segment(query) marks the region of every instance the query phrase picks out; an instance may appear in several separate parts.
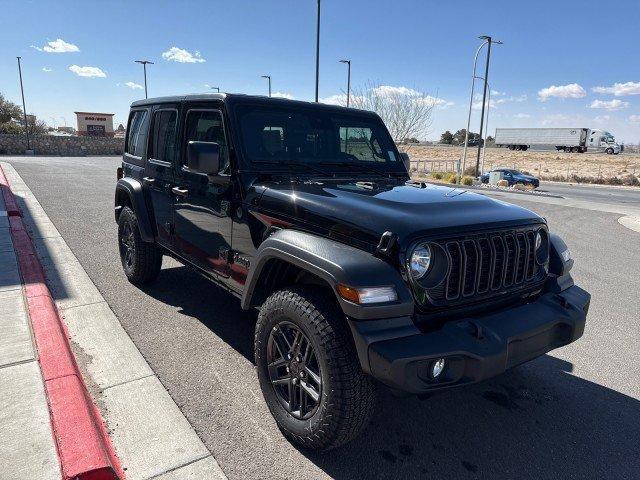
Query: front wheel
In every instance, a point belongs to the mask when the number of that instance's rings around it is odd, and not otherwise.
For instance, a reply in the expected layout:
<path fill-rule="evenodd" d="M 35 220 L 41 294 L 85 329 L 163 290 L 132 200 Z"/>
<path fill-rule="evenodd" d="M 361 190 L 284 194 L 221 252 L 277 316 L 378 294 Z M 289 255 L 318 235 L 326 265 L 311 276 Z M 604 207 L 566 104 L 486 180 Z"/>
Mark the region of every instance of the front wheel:
<path fill-rule="evenodd" d="M 255 358 L 260 386 L 267 404 L 281 431 L 293 442 L 303 447 L 319 450 L 328 450 L 344 444 L 356 437 L 367 425 L 375 405 L 375 387 L 372 379 L 362 371 L 353 345 L 350 341 L 350 332 L 331 294 L 307 287 L 294 287 L 273 293 L 261 307 L 256 326 L 255 341 Z"/>
<path fill-rule="evenodd" d="M 118 218 L 118 243 L 120 256 L 123 269 L 129 281 L 134 284 L 143 284 L 151 282 L 158 277 L 161 267 L 163 254 L 155 244 L 144 242 L 141 237 L 138 224 L 137 218 L 132 209 L 128 207 L 124 207 Z"/>
<path fill-rule="evenodd" d="M 607 148 L 606 150 L 606 154 L 613 154 L 614 152 L 612 148 Z"/>

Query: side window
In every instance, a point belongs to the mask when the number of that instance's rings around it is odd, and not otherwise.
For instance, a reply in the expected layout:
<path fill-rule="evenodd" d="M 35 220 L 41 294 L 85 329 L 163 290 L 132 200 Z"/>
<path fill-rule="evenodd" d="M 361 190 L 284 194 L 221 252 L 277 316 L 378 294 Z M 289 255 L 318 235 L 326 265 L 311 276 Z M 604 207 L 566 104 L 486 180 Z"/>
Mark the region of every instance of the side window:
<path fill-rule="evenodd" d="M 188 112 L 186 122 L 186 132 L 185 145 L 190 141 L 217 142 L 220 147 L 220 173 L 227 173 L 229 169 L 229 150 L 225 135 L 223 121 L 221 112 L 217 111 L 200 111 L 197 110 Z M 183 164 L 187 160 L 183 158 Z"/>
<path fill-rule="evenodd" d="M 144 148 L 146 137 L 146 133 L 143 128 L 147 114 L 146 110 L 131 111 L 129 122 L 129 128 L 127 134 L 126 153 L 136 156 L 142 156 L 144 153 Z"/>
<path fill-rule="evenodd" d="M 149 158 L 170 162 L 174 162 L 177 150 L 177 137 L 176 132 L 177 112 L 174 110 L 161 110 L 154 113 L 153 122 L 153 126 L 152 149 Z"/>

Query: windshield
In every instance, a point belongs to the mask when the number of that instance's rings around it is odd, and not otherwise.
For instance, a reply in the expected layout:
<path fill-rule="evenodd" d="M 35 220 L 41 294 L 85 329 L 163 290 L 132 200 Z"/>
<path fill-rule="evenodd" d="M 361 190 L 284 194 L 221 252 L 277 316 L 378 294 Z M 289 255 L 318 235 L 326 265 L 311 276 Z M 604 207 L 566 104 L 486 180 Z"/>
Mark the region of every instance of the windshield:
<path fill-rule="evenodd" d="M 244 154 L 253 163 L 275 163 L 336 164 L 353 163 L 382 170 L 404 171 L 404 166 L 384 125 L 377 118 L 366 115 L 344 113 L 318 108 L 239 105 L 236 112 L 238 118 Z"/>

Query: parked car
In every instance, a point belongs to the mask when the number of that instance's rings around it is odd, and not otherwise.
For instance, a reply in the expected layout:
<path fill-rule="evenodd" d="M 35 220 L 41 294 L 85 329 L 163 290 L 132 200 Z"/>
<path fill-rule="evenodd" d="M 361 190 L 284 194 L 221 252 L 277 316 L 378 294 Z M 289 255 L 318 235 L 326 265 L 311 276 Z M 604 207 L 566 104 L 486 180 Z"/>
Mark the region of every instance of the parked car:
<path fill-rule="evenodd" d="M 539 179 L 534 176 L 525 174 L 517 170 L 513 169 L 496 169 L 485 173 L 480 176 L 481 183 L 489 183 L 490 172 L 501 172 L 504 180 L 508 182 L 509 186 L 512 186 L 516 184 L 530 185 L 535 188 L 539 188 Z"/>
<path fill-rule="evenodd" d="M 141 285 L 159 278 L 163 256 L 173 257 L 237 296 L 243 309 L 258 309 L 254 340 L 255 367 L 265 401 L 280 429 L 291 441 L 303 447 L 322 450 L 332 449 L 356 437 L 369 422 L 379 385 L 414 394 L 436 392 L 481 381 L 578 339 L 583 333 L 591 295 L 573 283 L 570 273 L 573 262 L 565 242 L 550 232 L 544 219 L 529 210 L 460 189 L 412 182 L 406 168 L 407 157 L 399 152 L 381 119 L 375 113 L 321 104 L 243 95 L 207 94 L 139 100 L 131 105 L 122 164 L 115 187 L 115 217 L 118 227 L 118 245 L 123 271 L 131 283 Z"/>

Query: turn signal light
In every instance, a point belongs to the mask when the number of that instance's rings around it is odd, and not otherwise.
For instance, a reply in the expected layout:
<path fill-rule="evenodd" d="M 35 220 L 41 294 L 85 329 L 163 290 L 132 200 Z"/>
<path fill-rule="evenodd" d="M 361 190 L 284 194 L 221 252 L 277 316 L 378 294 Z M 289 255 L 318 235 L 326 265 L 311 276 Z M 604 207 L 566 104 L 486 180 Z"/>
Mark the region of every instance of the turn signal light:
<path fill-rule="evenodd" d="M 342 284 L 338 284 L 337 289 L 340 296 L 348 301 L 359 304 L 367 304 L 384 303 L 396 301 L 398 299 L 396 290 L 393 286 L 377 287 L 370 287 L 358 288 L 352 287 Z"/>

